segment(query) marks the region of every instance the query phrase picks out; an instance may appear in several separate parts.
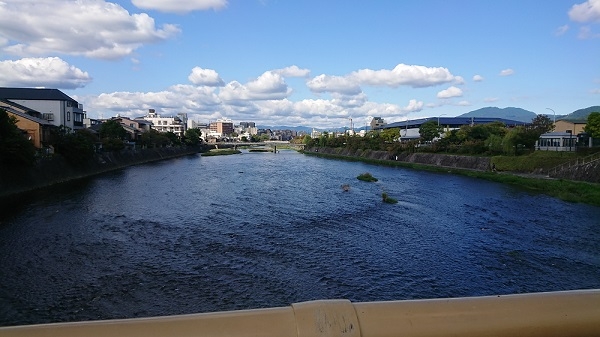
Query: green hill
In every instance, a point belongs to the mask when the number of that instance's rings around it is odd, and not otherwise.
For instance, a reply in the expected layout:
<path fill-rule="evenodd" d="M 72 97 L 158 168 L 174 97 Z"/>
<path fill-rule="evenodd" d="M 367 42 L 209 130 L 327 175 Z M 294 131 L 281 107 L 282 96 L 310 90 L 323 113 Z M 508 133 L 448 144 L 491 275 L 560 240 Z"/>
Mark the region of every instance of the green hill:
<path fill-rule="evenodd" d="M 567 115 L 561 117 L 560 120 L 564 120 L 572 122 L 586 122 L 587 120 L 588 115 L 593 112 L 600 112 L 600 106 L 593 106 L 586 108 L 577 110 Z"/>
<path fill-rule="evenodd" d="M 496 118 L 501 118 L 519 121 L 524 122 L 530 122 L 538 115 L 535 113 L 524 109 L 513 107 L 500 108 L 496 107 L 487 107 L 479 109 L 457 116 L 460 117 L 473 117 Z"/>

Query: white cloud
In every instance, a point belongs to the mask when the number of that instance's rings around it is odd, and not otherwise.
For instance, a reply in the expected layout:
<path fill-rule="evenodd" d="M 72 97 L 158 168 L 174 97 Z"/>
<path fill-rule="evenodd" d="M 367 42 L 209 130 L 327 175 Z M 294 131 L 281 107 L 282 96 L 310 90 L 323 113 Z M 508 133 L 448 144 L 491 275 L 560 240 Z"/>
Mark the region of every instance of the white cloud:
<path fill-rule="evenodd" d="M 176 25 L 167 24 L 157 27 L 153 18 L 144 13 L 140 14 L 131 14 L 118 4 L 97 0 L 66 1 L 62 0 L 21 0 L 5 2 L 0 6 L 0 41 L 4 41 L 3 46 L 4 52 L 20 56 L 42 56 L 56 54 L 80 55 L 92 58 L 107 59 L 116 59 L 130 55 L 144 44 L 160 42 L 173 37 L 181 31 Z"/>
<path fill-rule="evenodd" d="M 73 89 L 83 87 L 92 81 L 92 79 L 89 74 L 57 57 L 49 58 L 25 58 L 14 61 L 0 61 L 0 86 L 19 87 L 46 87 L 64 89 Z"/>
<path fill-rule="evenodd" d="M 455 81 L 453 82 L 457 85 L 461 85 L 465 84 L 465 81 L 463 77 L 461 76 L 455 76 Z"/>
<path fill-rule="evenodd" d="M 463 101 L 458 102 L 457 105 L 460 106 L 471 106 L 471 103 L 468 101 L 463 100 Z"/>
<path fill-rule="evenodd" d="M 356 108 L 364 105 L 368 100 L 367 96 L 363 92 L 356 95 L 345 95 L 337 93 L 332 93 L 332 98 L 331 102 L 335 105 L 340 106 L 346 108 Z"/>
<path fill-rule="evenodd" d="M 474 75 L 473 77 L 473 81 L 478 82 L 480 82 L 484 80 L 484 77 L 480 75 Z"/>
<path fill-rule="evenodd" d="M 194 67 L 191 73 L 188 77 L 189 81 L 194 84 L 200 86 L 206 86 L 217 87 L 224 86 L 224 82 L 216 71 L 211 69 L 205 69 L 198 67 Z"/>
<path fill-rule="evenodd" d="M 499 75 L 502 76 L 509 76 L 514 74 L 514 70 L 509 68 L 510 69 L 505 69 L 500 72 Z"/>
<path fill-rule="evenodd" d="M 414 99 L 411 99 L 406 107 L 402 108 L 402 111 L 407 112 L 418 112 L 422 110 L 424 105 L 425 104 L 421 101 L 418 101 Z"/>
<path fill-rule="evenodd" d="M 463 95 L 463 91 L 461 89 L 454 86 L 452 86 L 447 89 L 441 91 L 437 93 L 437 98 L 444 99 L 452 98 L 455 97 L 459 97 Z"/>
<path fill-rule="evenodd" d="M 310 74 L 310 70 L 306 69 L 302 69 L 295 65 L 281 69 L 274 70 L 273 72 L 277 73 L 284 77 L 308 77 Z"/>
<path fill-rule="evenodd" d="M 591 92 L 593 94 L 600 94 L 600 88 L 595 88 L 597 89 L 592 89 Z"/>
<path fill-rule="evenodd" d="M 484 102 L 489 103 L 495 102 L 499 100 L 499 98 L 493 97 L 487 97 L 489 98 L 485 98 L 484 101 Z"/>
<path fill-rule="evenodd" d="M 455 76 L 451 74 L 447 68 L 437 67 L 429 67 L 414 65 L 398 64 L 394 69 L 390 70 L 385 69 L 379 70 L 362 69 L 352 73 L 349 77 L 354 78 L 362 85 L 380 86 L 397 87 L 402 85 L 409 86 L 414 88 L 434 86 L 450 82 L 455 80 Z"/>
<path fill-rule="evenodd" d="M 573 5 L 568 14 L 570 19 L 577 22 L 600 22 L 600 0 L 589 0 L 579 4 Z"/>
<path fill-rule="evenodd" d="M 335 76 L 331 76 L 322 74 L 318 76 L 307 82 L 307 85 L 310 90 L 317 93 L 332 92 L 348 95 L 356 95 L 362 92 L 360 86 L 354 81 L 346 77 Z"/>
<path fill-rule="evenodd" d="M 224 8 L 228 5 L 228 0 L 132 0 L 132 2 L 136 7 L 147 10 L 154 10 L 171 13 L 184 14 L 192 11 L 207 10 L 213 9 L 214 10 L 219 10 Z"/>
<path fill-rule="evenodd" d="M 565 34 L 569 29 L 570 28 L 569 25 L 564 25 L 562 26 L 557 28 L 555 32 L 556 37 L 557 36 L 561 36 Z"/>
<path fill-rule="evenodd" d="M 591 27 L 587 26 L 583 26 L 582 28 L 581 26 L 577 37 L 580 39 L 586 39 L 599 38 L 600 36 L 600 34 L 592 32 L 592 31 Z"/>
<path fill-rule="evenodd" d="M 110 115 L 114 115 L 118 113 L 125 116 L 138 117 L 146 114 L 147 110 L 152 108 L 164 114 L 174 114 L 179 112 L 211 114 L 219 109 L 222 103 L 214 91 L 214 88 L 206 87 L 200 87 L 189 85 L 175 85 L 163 91 L 157 92 L 122 92 L 104 93 L 97 96 L 89 96 L 80 98 L 85 104 L 87 111 L 106 112 Z"/>
<path fill-rule="evenodd" d="M 274 100 L 286 98 L 291 94 L 291 90 L 287 85 L 281 75 L 270 71 L 267 71 L 255 80 L 243 85 L 236 81 L 231 82 L 221 89 L 219 96 L 222 100 L 229 102 L 229 104 L 237 104 L 246 105 L 242 101 L 257 100 Z"/>

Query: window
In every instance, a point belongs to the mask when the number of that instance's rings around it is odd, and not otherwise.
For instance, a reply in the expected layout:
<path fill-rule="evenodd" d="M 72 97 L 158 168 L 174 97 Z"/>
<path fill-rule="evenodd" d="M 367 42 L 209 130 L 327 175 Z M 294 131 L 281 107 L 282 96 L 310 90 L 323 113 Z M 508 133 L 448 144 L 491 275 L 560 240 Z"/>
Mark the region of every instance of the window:
<path fill-rule="evenodd" d="M 67 121 L 70 121 L 71 116 L 69 111 L 67 111 Z"/>

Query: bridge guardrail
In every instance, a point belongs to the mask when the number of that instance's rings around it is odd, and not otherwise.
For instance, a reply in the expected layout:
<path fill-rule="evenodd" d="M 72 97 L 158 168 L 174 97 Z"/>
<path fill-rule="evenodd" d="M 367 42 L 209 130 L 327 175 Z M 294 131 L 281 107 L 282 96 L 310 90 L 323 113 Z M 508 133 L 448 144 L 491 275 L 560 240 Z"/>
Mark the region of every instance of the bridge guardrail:
<path fill-rule="evenodd" d="M 255 336 L 266 337 L 318 337 L 339 336 L 352 337 L 431 336 L 527 336 L 531 337 L 576 336 L 600 336 L 600 289 L 496 296 L 383 302 L 352 303 L 347 300 L 329 300 L 298 303 L 287 307 L 149 318 L 35 325 L 0 328 L 0 335 L 4 337 L 29 336 L 87 336 L 91 337 L 102 336 L 198 336 L 231 337 Z"/>

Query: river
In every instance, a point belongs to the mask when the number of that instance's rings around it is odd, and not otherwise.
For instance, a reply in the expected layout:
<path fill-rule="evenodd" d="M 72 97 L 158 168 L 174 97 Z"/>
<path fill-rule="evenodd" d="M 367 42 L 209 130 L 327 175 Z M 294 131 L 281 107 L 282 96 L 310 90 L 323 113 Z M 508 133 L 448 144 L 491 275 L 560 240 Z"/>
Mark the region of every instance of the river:
<path fill-rule="evenodd" d="M 9 325 L 155 316 L 282 306 L 307 300 L 345 298 L 355 302 L 488 295 L 579 289 L 600 288 L 600 208 L 582 204 L 573 204 L 515 187 L 461 176 L 316 158 L 291 151 L 276 153 L 247 153 L 240 155 L 209 157 L 191 156 L 132 167 L 38 192 L 0 214 L 0 326 Z M 373 183 L 358 181 L 355 176 L 368 171 L 380 181 Z M 396 205 L 381 202 L 382 191 L 399 201 Z M 349 184 L 351 189 L 345 193 L 340 185 Z"/>

